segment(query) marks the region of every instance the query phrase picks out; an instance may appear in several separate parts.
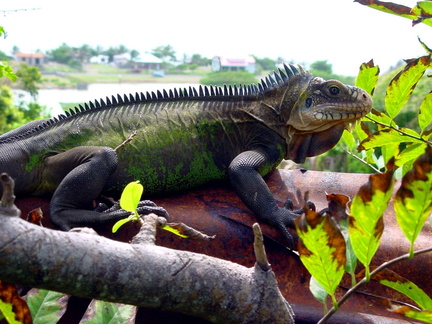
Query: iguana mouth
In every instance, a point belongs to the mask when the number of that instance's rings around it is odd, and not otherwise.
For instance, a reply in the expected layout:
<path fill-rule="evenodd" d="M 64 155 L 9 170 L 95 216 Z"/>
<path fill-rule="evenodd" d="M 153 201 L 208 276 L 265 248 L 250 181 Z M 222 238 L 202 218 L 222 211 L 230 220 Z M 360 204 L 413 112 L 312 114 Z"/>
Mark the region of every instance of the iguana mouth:
<path fill-rule="evenodd" d="M 352 112 L 344 111 L 319 111 L 314 114 L 314 118 L 317 120 L 355 120 L 363 117 L 370 111 L 366 108 L 366 106 L 364 110 Z M 333 108 L 333 110 L 334 110 L 334 105 L 324 105 L 322 106 L 327 106 L 322 108 Z"/>

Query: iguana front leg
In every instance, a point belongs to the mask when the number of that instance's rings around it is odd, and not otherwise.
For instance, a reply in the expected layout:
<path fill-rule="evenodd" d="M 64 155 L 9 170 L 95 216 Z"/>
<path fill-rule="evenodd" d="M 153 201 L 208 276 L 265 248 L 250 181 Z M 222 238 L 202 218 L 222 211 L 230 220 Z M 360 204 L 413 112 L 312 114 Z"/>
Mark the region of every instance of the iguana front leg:
<path fill-rule="evenodd" d="M 230 181 L 236 192 L 249 209 L 254 212 L 259 220 L 267 223 L 279 229 L 287 240 L 290 248 L 293 248 L 294 244 L 293 238 L 285 227 L 294 227 L 294 219 L 299 215 L 289 210 L 278 206 L 273 196 L 264 180 L 260 174 L 259 170 L 269 164 L 275 163 L 265 151 L 259 149 L 244 152 L 238 155 L 231 163 L 229 167 L 229 173 Z"/>
<path fill-rule="evenodd" d="M 74 227 L 86 226 L 101 223 L 112 220 L 118 220 L 129 216 L 130 212 L 118 208 L 101 212 L 93 211 L 93 203 L 100 195 L 117 166 L 117 157 L 115 151 L 108 147 L 94 147 L 85 146 L 74 148 L 64 152 L 48 157 L 45 161 L 43 179 L 46 183 L 59 184 L 52 197 L 50 205 L 50 215 L 53 223 L 63 230 L 69 230 Z M 160 207 L 154 207 L 149 204 L 143 204 L 137 211 L 143 213 L 153 212 L 161 216 L 166 217 L 167 213 Z"/>

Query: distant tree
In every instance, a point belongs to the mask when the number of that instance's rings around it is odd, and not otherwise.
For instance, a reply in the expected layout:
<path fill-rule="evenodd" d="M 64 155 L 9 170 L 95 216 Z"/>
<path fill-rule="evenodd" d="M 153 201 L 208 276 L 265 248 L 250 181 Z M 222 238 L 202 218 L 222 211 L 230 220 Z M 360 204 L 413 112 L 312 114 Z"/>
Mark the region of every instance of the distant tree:
<path fill-rule="evenodd" d="M 198 64 L 189 64 L 188 67 L 189 70 L 193 71 L 197 69 L 198 68 Z"/>
<path fill-rule="evenodd" d="M 62 45 L 57 48 L 47 52 L 48 57 L 53 61 L 58 63 L 65 64 L 66 64 L 71 67 L 76 69 L 80 69 L 81 67 L 81 61 L 80 56 L 79 49 L 71 47 L 65 43 L 62 44 Z"/>
<path fill-rule="evenodd" d="M 330 74 L 332 73 L 332 64 L 328 63 L 327 60 L 320 60 L 322 61 L 317 61 L 311 64 L 310 67 L 311 70 L 320 71 Z"/>
<path fill-rule="evenodd" d="M 267 57 L 263 58 L 259 58 L 255 56 L 254 57 L 257 65 L 258 65 L 264 70 L 274 70 L 276 65 L 276 61 L 271 59 Z"/>
<path fill-rule="evenodd" d="M 138 57 L 139 57 L 140 53 L 136 50 L 134 49 L 130 51 L 130 55 L 132 60 L 133 60 Z"/>
<path fill-rule="evenodd" d="M 7 86 L 2 86 L 0 89 L 0 135 L 6 132 L 16 128 L 26 123 L 36 119 L 49 117 L 49 114 L 46 112 L 45 107 L 40 105 L 36 102 L 30 102 L 30 103 L 22 101 L 17 105 L 14 104 L 14 100 L 13 95 L 11 89 Z"/>
<path fill-rule="evenodd" d="M 20 51 L 19 47 L 15 45 L 14 47 L 13 45 L 12 52 L 14 54 L 18 52 L 20 52 Z"/>
<path fill-rule="evenodd" d="M 188 64 L 183 63 L 178 65 L 175 68 L 176 70 L 181 71 L 186 71 L 188 68 Z"/>
<path fill-rule="evenodd" d="M 20 120 L 22 120 L 24 116 L 22 112 L 19 109 L 19 108 L 13 105 L 13 95 L 9 87 L 3 85 L 0 89 L 0 133 L 2 134 L 16 127 L 20 124 Z"/>
<path fill-rule="evenodd" d="M 347 84 L 354 85 L 355 79 L 354 77 L 350 76 L 346 76 L 334 74 L 332 70 L 332 64 L 328 63 L 325 59 L 321 61 L 317 61 L 311 64 L 310 67 L 309 71 L 314 75 L 326 79 L 336 79 L 342 82 Z"/>
<path fill-rule="evenodd" d="M 11 59 L 13 58 L 10 56 L 9 56 L 2 51 L 0 51 L 0 61 L 8 61 Z"/>
<path fill-rule="evenodd" d="M 65 43 L 62 44 L 62 45 L 57 48 L 47 52 L 48 55 L 50 59 L 51 60 L 55 62 L 66 64 L 74 57 L 74 49 Z"/>
<path fill-rule="evenodd" d="M 42 76 L 38 68 L 33 66 L 29 66 L 25 63 L 21 63 L 19 68 L 16 73 L 19 78 L 17 82 L 22 88 L 24 90 L 30 93 L 31 97 L 35 100 L 37 97 L 39 88 L 38 85 L 42 80 Z"/>
<path fill-rule="evenodd" d="M 191 65 L 192 64 L 195 64 L 199 66 L 206 66 L 210 64 L 211 63 L 211 59 L 204 57 L 199 54 L 193 54 L 190 60 Z"/>
<path fill-rule="evenodd" d="M 77 49 L 77 56 L 81 63 L 88 63 L 91 57 L 96 55 L 96 51 L 89 46 L 88 44 L 85 44 L 78 48 Z"/>
<path fill-rule="evenodd" d="M 172 46 L 170 45 L 167 45 L 163 46 L 159 46 L 155 48 L 150 53 L 164 61 L 175 61 L 176 59 L 176 53 Z"/>
<path fill-rule="evenodd" d="M 103 53 L 104 51 L 103 47 L 101 45 L 97 45 L 95 49 L 94 48 L 95 54 L 95 55 L 99 55 Z"/>
<path fill-rule="evenodd" d="M 129 52 L 128 48 L 124 45 L 120 45 L 116 47 L 110 47 L 102 53 L 109 56 L 109 62 L 111 62 L 113 61 L 113 57 L 116 55 L 127 53 Z"/>

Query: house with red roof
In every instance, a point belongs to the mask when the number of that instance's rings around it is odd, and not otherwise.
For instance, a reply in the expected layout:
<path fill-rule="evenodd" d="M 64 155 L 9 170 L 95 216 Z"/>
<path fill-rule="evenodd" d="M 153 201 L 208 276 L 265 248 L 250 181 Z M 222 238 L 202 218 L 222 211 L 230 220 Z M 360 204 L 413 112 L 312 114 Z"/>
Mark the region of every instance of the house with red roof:
<path fill-rule="evenodd" d="M 253 56 L 239 57 L 235 58 L 233 57 L 215 56 L 212 60 L 212 69 L 214 72 L 225 71 L 246 71 L 251 73 L 255 73 L 256 62 Z"/>
<path fill-rule="evenodd" d="M 15 53 L 14 54 L 14 58 L 16 62 L 21 63 L 25 63 L 30 66 L 35 66 L 40 67 L 44 66 L 42 65 L 47 62 L 47 59 L 45 55 L 39 52 L 33 53 L 25 53 L 17 52 Z"/>

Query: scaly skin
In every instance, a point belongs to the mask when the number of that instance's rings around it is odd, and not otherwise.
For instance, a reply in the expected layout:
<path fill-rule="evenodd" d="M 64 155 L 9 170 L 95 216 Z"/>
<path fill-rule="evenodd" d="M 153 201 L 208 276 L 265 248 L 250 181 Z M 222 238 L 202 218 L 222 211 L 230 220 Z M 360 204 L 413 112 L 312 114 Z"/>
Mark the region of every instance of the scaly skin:
<path fill-rule="evenodd" d="M 306 157 L 320 154 L 335 146 L 347 124 L 360 118 L 370 111 L 372 102 L 366 91 L 333 80 L 325 81 L 293 66 L 286 66 L 284 72 L 280 70 L 257 86 L 241 87 L 200 87 L 199 92 L 193 89 L 126 97 L 93 103 L 57 119 L 36 122 L 0 136 L 0 172 L 6 172 L 15 179 L 16 194 L 20 196 L 52 196 L 50 210 L 52 221 L 63 230 L 127 216 L 127 212 L 120 210 L 98 211 L 92 210 L 93 201 L 101 195 L 117 197 L 128 182 L 138 180 L 143 184 L 147 196 L 188 189 L 212 181 L 230 181 L 237 194 L 259 219 L 279 228 L 292 245 L 292 240 L 285 226 L 293 226 L 294 213 L 278 206 L 262 177 L 277 166 L 284 157 L 302 163 Z M 164 214 L 164 210 L 154 206 L 143 206 L 140 211 Z M 121 145 L 132 133 L 135 137 L 128 143 Z"/>

